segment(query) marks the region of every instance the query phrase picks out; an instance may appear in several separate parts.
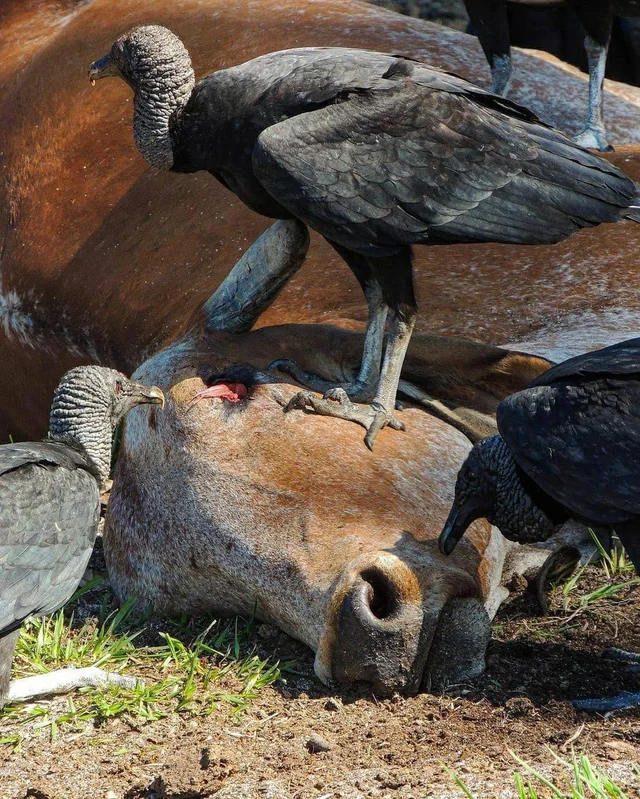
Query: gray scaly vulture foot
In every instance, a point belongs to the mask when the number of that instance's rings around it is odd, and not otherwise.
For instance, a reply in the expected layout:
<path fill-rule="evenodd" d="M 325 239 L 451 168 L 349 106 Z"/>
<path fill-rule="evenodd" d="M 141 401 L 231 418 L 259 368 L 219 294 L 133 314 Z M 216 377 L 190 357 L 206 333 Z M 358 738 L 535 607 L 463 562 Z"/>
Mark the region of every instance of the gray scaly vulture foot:
<path fill-rule="evenodd" d="M 572 704 L 578 709 L 583 711 L 601 713 L 606 716 L 617 710 L 625 710 L 640 707 L 640 693 L 624 691 L 612 697 L 578 700 L 573 700 Z M 628 670 L 634 672 L 640 671 L 640 653 L 629 652 L 612 646 L 604 652 L 605 656 L 627 664 Z"/>
<path fill-rule="evenodd" d="M 588 712 L 594 712 L 603 714 L 606 716 L 618 710 L 625 710 L 640 707 L 640 693 L 634 693 L 625 691 L 611 697 L 596 699 L 572 700 L 572 703 L 576 709 Z"/>
<path fill-rule="evenodd" d="M 45 674 L 10 681 L 6 703 L 27 701 L 38 697 L 55 695 L 70 692 L 85 687 L 103 688 L 112 685 L 131 689 L 144 682 L 136 678 L 106 671 L 96 667 L 70 668 L 62 669 Z"/>
<path fill-rule="evenodd" d="M 334 388 L 327 397 L 321 398 L 308 391 L 302 391 L 295 395 L 284 409 L 285 413 L 295 409 L 304 410 L 310 410 L 321 415 L 329 416 L 355 422 L 363 426 L 367 431 L 365 438 L 365 444 L 372 451 L 374 441 L 379 431 L 387 426 L 395 430 L 405 430 L 404 424 L 395 418 L 392 413 L 375 401 L 370 405 L 355 405 L 341 388 Z"/>
<path fill-rule="evenodd" d="M 598 128 L 587 127 L 584 131 L 575 137 L 576 143 L 587 149 L 593 149 L 602 152 L 611 152 L 614 148 L 607 142 L 605 131 Z"/>
<path fill-rule="evenodd" d="M 323 394 L 323 399 L 334 399 L 333 392 L 338 391 L 344 392 L 350 400 L 360 403 L 370 403 L 375 397 L 377 375 L 374 376 L 376 380 L 369 383 L 357 379 L 352 382 L 345 382 L 337 383 L 326 380 L 315 374 L 304 370 L 294 361 L 290 359 L 279 359 L 272 362 L 268 367 L 268 371 L 277 369 L 291 376 L 299 383 L 309 389 Z"/>

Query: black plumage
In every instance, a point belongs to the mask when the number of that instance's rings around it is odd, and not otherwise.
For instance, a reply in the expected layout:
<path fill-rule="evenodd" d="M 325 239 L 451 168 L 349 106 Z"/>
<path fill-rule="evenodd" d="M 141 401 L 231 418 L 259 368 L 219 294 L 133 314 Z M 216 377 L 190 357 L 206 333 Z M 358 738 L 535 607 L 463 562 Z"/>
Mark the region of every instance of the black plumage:
<path fill-rule="evenodd" d="M 459 78 L 409 60 L 371 52 L 339 48 L 309 48 L 268 54 L 236 67 L 216 72 L 197 83 L 186 105 L 170 124 L 175 171 L 208 170 L 218 177 L 250 207 L 268 216 L 297 216 L 331 240 L 355 252 L 374 257 L 395 254 L 411 244 L 495 241 L 514 243 L 556 243 L 581 228 L 605 221 L 616 221 L 637 196 L 636 186 L 612 165 L 579 149 L 564 135 L 544 125 L 528 110 L 488 93 Z"/>
<path fill-rule="evenodd" d="M 636 569 L 640 574 L 640 337 L 567 360 L 543 373 L 526 389 L 507 397 L 497 408 L 498 435 L 476 444 L 457 475 L 454 502 L 440 537 L 440 550 L 449 555 L 474 519 L 485 517 L 512 541 L 527 543 L 546 540 L 570 517 L 594 527 L 613 527 Z M 605 712 L 640 704 L 640 694 L 622 694 L 612 699 L 576 701 L 580 709 Z M 633 661 L 639 658 L 631 653 L 620 653 Z"/>
<path fill-rule="evenodd" d="M 162 27 L 147 26 L 131 30 L 115 42 L 110 53 L 90 67 L 91 78 L 120 74 L 135 90 L 134 134 L 141 153 L 153 164 L 180 172 L 209 171 L 254 210 L 269 217 L 297 217 L 324 236 L 342 256 L 363 287 L 370 310 L 361 371 L 356 380 L 333 388 L 326 403 L 304 394 L 297 404 L 356 421 L 368 428 L 368 445 L 383 425 L 401 426 L 392 416 L 401 366 L 416 317 L 411 245 L 486 242 L 534 244 L 558 242 L 582 228 L 638 215 L 636 185 L 615 167 L 575 145 L 568 137 L 543 124 L 530 111 L 451 75 L 412 60 L 374 52 L 341 48 L 304 48 L 275 52 L 212 74 L 195 83 L 187 52 L 178 38 Z M 326 391 L 328 385 L 289 362 L 277 364 L 308 386 Z M 391 313 L 385 356 L 382 341 L 387 310 Z M 373 404 L 366 410 L 355 408 L 348 398 Z"/>
<path fill-rule="evenodd" d="M 497 406 L 498 435 L 477 444 L 460 471 L 454 504 L 441 538 L 441 548 L 449 554 L 472 520 L 484 516 L 497 525 L 506 537 L 523 543 L 544 540 L 570 517 L 594 526 L 613 525 L 636 568 L 640 573 L 640 339 L 634 339 L 570 359 L 543 373 L 526 389 L 508 397 Z"/>
<path fill-rule="evenodd" d="M 162 392 L 132 383 L 114 370 L 82 366 L 66 375 L 57 392 L 52 410 L 51 435 L 59 440 L 0 445 L 0 709 L 7 699 L 11 661 L 20 626 L 28 616 L 50 614 L 70 598 L 82 577 L 94 545 L 100 516 L 100 487 L 108 475 L 108 460 L 113 430 L 120 417 L 137 404 L 162 401 Z"/>
<path fill-rule="evenodd" d="M 501 403 L 497 411 L 498 428 L 518 465 L 543 491 L 565 507 L 572 516 L 596 525 L 613 525 L 640 573 L 640 339 L 633 339 L 604 349 L 573 358 L 549 370 L 534 381 L 528 389 L 510 396 Z"/>

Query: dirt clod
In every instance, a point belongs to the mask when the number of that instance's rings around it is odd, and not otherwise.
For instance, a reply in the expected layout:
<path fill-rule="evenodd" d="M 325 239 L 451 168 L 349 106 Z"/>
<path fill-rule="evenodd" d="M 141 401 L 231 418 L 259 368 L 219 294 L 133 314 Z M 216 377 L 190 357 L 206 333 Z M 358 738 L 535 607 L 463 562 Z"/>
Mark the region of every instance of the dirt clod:
<path fill-rule="evenodd" d="M 334 746 L 322 736 L 314 733 L 309 738 L 306 743 L 306 747 L 311 754 L 312 754 L 330 751 Z"/>

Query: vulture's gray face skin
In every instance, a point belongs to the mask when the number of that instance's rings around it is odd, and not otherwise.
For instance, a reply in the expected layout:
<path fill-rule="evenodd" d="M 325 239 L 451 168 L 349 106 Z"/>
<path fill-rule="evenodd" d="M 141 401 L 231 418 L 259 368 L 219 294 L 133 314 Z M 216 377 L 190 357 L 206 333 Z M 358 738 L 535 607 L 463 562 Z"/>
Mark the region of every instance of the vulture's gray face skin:
<path fill-rule="evenodd" d="M 486 439 L 476 444 L 461 468 L 457 478 L 453 505 L 439 539 L 439 546 L 443 554 L 449 555 L 472 522 L 479 518 L 485 518 L 499 530 L 509 540 L 521 543 L 544 541 L 559 528 L 534 501 L 521 482 L 517 467 L 507 444 L 501 436 L 497 435 Z"/>
<path fill-rule="evenodd" d="M 496 491 L 500 454 L 496 439 L 502 440 L 498 435 L 477 443 L 461 467 L 456 480 L 454 503 L 439 539 L 439 545 L 443 554 L 449 555 L 472 522 L 479 518 L 486 518 L 491 521 L 492 513 L 496 499 Z"/>
<path fill-rule="evenodd" d="M 129 410 L 140 404 L 164 404 L 164 395 L 159 388 L 135 383 L 116 370 L 92 365 L 77 367 L 66 373 L 55 391 L 51 409 L 49 435 L 52 440 L 65 443 L 83 452 L 88 458 L 101 485 L 105 483 L 109 474 L 113 433 L 117 425 Z"/>
<path fill-rule="evenodd" d="M 174 163 L 169 130 L 169 118 L 186 103 L 195 84 L 195 78 L 189 54 L 180 39 L 167 28 L 157 25 L 137 26 L 119 37 L 114 43 L 109 53 L 89 66 L 89 77 L 92 83 L 101 78 L 115 76 L 122 78 L 135 91 L 134 110 L 134 140 L 143 157 L 152 165 L 162 169 L 170 169 Z"/>

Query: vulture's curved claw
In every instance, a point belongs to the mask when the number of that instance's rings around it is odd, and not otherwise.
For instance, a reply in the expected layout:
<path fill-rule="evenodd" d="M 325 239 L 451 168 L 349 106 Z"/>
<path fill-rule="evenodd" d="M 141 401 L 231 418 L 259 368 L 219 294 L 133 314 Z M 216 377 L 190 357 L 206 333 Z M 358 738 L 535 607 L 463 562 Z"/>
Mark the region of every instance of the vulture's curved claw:
<path fill-rule="evenodd" d="M 380 404 L 375 402 L 370 405 L 357 405 L 352 402 L 346 392 L 340 386 L 332 389 L 322 398 L 309 391 L 301 391 L 292 398 L 284 409 L 285 414 L 294 409 L 314 412 L 318 414 L 355 422 L 363 426 L 367 431 L 365 438 L 365 443 L 369 449 L 373 450 L 373 444 L 379 431 L 387 426 L 395 430 L 405 430 L 404 424 L 393 416 L 394 415 Z"/>
<path fill-rule="evenodd" d="M 585 148 L 599 151 L 600 152 L 610 152 L 614 149 L 608 142 L 604 131 L 597 128 L 587 127 L 582 133 L 578 134 L 575 138 L 576 143 Z"/>
<path fill-rule="evenodd" d="M 314 373 L 306 371 L 291 359 L 283 358 L 272 362 L 268 367 L 268 372 L 276 369 L 291 376 L 297 382 L 311 390 L 322 393 L 325 399 L 334 399 L 333 391 L 343 391 L 351 401 L 362 403 L 369 403 L 373 400 L 376 390 L 376 381 L 369 384 L 356 379 L 352 382 L 345 382 L 337 383 L 325 379 Z"/>

